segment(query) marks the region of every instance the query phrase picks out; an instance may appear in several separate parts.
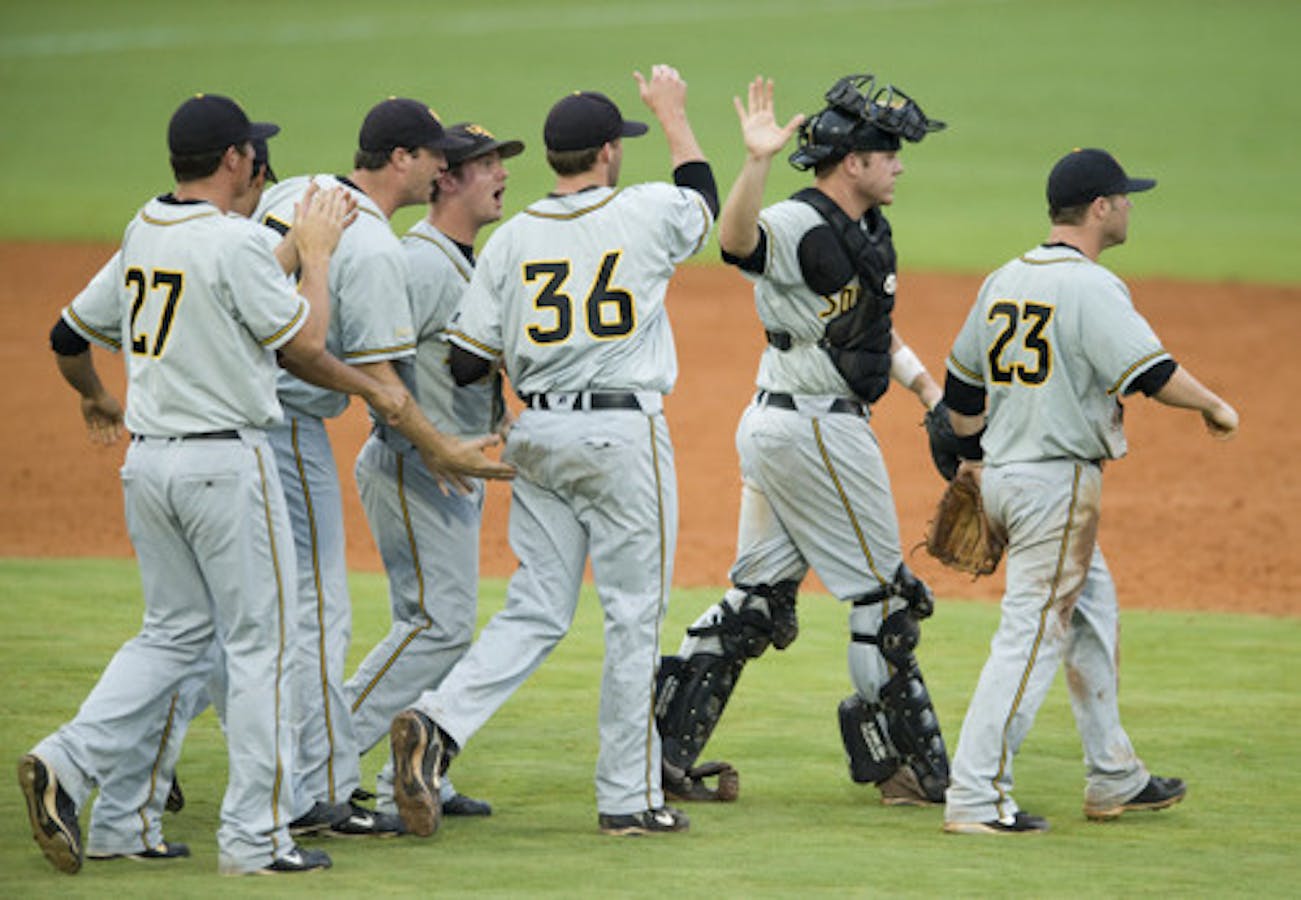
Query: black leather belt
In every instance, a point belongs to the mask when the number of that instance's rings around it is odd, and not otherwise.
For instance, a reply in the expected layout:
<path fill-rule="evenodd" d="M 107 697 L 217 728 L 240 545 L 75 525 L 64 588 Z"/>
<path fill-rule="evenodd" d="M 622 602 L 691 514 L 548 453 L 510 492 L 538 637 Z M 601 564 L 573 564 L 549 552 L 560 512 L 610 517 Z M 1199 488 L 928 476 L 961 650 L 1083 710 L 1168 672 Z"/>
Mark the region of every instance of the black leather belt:
<path fill-rule="evenodd" d="M 635 393 L 629 392 L 582 392 L 572 393 L 559 392 L 555 393 L 520 394 L 521 401 L 532 410 L 572 410 L 577 411 L 600 410 L 641 410 L 641 405 Z M 559 400 L 560 397 L 572 398 L 572 400 Z"/>
<path fill-rule="evenodd" d="M 221 430 L 208 432 L 192 433 L 183 435 L 161 436 L 132 434 L 131 441 L 157 440 L 237 440 L 240 436 L 237 430 Z"/>
<path fill-rule="evenodd" d="M 760 390 L 756 398 L 757 402 L 772 407 L 794 411 L 798 409 L 795 399 L 791 394 Z M 861 416 L 865 414 L 865 405 L 859 401 L 841 397 L 833 400 L 826 410 L 830 413 L 841 413 L 857 415 Z"/>

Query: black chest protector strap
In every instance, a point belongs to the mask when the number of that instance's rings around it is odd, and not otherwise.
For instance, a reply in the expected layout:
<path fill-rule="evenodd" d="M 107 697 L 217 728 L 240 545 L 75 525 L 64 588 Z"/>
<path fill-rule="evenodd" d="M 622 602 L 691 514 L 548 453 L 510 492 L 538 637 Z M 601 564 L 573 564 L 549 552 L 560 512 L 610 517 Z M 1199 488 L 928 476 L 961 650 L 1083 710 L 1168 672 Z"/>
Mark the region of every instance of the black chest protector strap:
<path fill-rule="evenodd" d="M 816 188 L 805 188 L 792 197 L 813 206 L 829 226 L 858 275 L 860 294 L 855 305 L 829 321 L 820 343 L 855 394 L 870 403 L 884 394 L 889 385 L 890 353 L 896 260 L 889 223 L 877 209 L 869 210 L 866 230 L 853 220 L 832 200 Z"/>

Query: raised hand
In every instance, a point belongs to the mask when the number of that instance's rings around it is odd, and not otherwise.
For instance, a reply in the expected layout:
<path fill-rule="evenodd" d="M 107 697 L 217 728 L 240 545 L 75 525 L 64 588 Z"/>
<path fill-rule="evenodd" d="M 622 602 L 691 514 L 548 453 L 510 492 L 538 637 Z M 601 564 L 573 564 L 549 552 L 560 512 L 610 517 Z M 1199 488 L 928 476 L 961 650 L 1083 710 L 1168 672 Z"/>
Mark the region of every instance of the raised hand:
<path fill-rule="evenodd" d="M 747 102 L 744 106 L 740 98 L 734 97 L 733 102 L 740 121 L 744 143 L 749 154 L 757 159 L 770 159 L 782 149 L 805 119 L 803 114 L 794 115 L 785 126 L 778 125 L 773 104 L 774 88 L 772 80 L 758 76 L 749 84 Z"/>

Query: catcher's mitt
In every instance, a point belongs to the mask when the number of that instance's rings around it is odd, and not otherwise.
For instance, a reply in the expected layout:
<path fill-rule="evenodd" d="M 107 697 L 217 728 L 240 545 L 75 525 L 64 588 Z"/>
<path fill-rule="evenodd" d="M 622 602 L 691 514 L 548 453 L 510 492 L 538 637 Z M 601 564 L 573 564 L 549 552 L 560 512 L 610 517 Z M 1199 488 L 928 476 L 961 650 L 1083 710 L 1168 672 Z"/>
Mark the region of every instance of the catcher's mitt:
<path fill-rule="evenodd" d="M 690 768 L 685 771 L 666 762 L 662 764 L 662 788 L 667 799 L 676 802 L 733 802 L 739 797 L 739 773 L 731 764 L 719 761 L 710 761 Z M 711 788 L 704 782 L 715 775 L 717 779 L 717 788 Z"/>
<path fill-rule="evenodd" d="M 966 467 L 960 469 L 941 496 L 934 518 L 930 521 L 926 538 L 927 552 L 945 565 L 976 576 L 991 574 L 996 570 L 1007 542 L 1001 531 L 993 527 L 984 512 L 979 483 L 974 468 Z"/>

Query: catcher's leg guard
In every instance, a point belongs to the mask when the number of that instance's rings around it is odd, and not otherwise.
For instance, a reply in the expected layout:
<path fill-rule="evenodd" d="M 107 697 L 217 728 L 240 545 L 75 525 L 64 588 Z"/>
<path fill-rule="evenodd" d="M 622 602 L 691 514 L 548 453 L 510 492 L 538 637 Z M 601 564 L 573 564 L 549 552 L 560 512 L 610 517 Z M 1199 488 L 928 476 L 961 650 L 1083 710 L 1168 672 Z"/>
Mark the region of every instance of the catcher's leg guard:
<path fill-rule="evenodd" d="M 949 762 L 939 723 L 913 651 L 920 637 L 920 628 L 911 610 L 899 610 L 887 617 L 877 636 L 876 645 L 886 660 L 896 667 L 895 673 L 879 690 L 891 741 L 905 764 L 911 768 L 924 794 L 933 802 L 942 802 L 949 779 Z"/>
<path fill-rule="evenodd" d="M 900 762 L 879 718 L 883 710 L 880 705 L 867 702 L 856 693 L 841 702 L 838 711 L 842 736 L 847 756 L 851 779 L 858 783 L 878 783 L 888 778 L 899 768 Z"/>
<path fill-rule="evenodd" d="M 799 632 L 794 608 L 798 582 L 786 581 L 771 585 L 739 586 L 688 629 L 683 656 L 663 656 L 657 676 L 656 718 L 662 741 L 665 766 L 686 772 L 692 768 L 716 725 L 746 662 L 761 655 L 771 643 L 779 649 L 789 646 Z"/>

